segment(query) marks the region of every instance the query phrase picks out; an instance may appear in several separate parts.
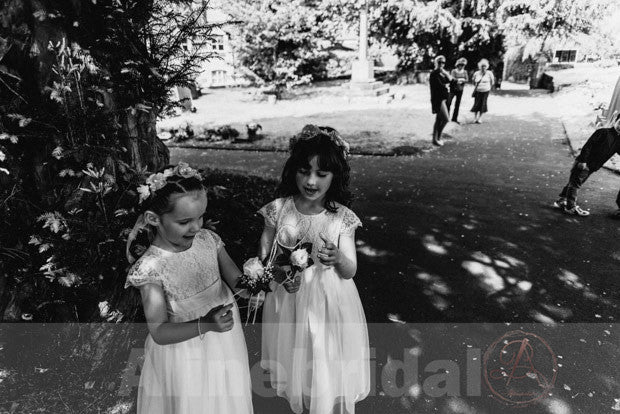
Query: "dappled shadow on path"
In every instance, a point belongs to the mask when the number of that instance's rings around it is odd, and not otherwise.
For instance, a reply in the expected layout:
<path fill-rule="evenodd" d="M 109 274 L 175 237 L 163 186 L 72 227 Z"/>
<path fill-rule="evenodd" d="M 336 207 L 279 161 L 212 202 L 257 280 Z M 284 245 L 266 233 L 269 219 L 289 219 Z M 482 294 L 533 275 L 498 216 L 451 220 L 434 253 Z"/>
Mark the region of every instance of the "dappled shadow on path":
<path fill-rule="evenodd" d="M 458 321 L 477 322 L 535 321 L 549 323 L 574 321 L 611 322 L 618 317 L 617 292 L 597 277 L 592 281 L 591 274 L 580 275 L 587 266 L 579 266 L 580 270 L 572 269 L 569 260 L 562 266 L 561 258 L 572 253 L 563 240 L 554 241 L 558 235 L 545 235 L 538 225 L 521 225 L 512 237 L 498 234 L 498 229 L 473 218 L 460 221 L 447 219 L 450 229 L 437 226 L 421 232 L 409 226 L 403 239 L 394 234 L 403 250 L 397 253 L 382 244 L 379 238 L 374 238 L 371 245 L 361 238 L 358 244 L 360 268 L 373 274 L 369 279 L 359 277 L 358 282 L 370 318 L 378 323 L 390 314 L 395 314 L 407 321 Z M 409 263 L 400 263 L 403 267 L 399 270 L 392 268 L 399 254 L 406 253 Z"/>
<path fill-rule="evenodd" d="M 366 228 L 358 233 L 359 272 L 356 280 L 370 322 L 384 322 L 391 313 L 408 322 L 481 322 L 535 321 L 548 323 L 569 322 L 614 322 L 620 315 L 616 271 L 620 254 L 613 243 L 618 232 L 616 223 L 600 215 L 589 217 L 587 221 L 562 214 L 538 200 L 552 201 L 565 183 L 570 165 L 566 147 L 556 139 L 550 126 L 556 121 L 539 115 L 530 122 L 520 118 L 495 117 L 490 124 L 460 130 L 452 150 L 445 148 L 429 157 L 407 160 L 395 160 L 390 164 L 359 160 L 362 175 L 364 202 L 358 202 Z M 591 179 L 582 193 L 591 200 L 598 201 L 603 195 L 596 180 L 614 181 L 602 175 Z M 485 128 L 493 134 L 485 136 Z M 468 141 L 468 133 L 476 142 Z"/>

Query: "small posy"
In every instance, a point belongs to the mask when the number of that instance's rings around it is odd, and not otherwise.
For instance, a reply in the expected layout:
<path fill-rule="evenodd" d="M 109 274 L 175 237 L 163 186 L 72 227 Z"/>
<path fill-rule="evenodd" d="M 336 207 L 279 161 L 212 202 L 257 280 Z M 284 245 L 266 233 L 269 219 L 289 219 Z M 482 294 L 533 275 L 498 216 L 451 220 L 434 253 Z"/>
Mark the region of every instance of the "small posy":
<path fill-rule="evenodd" d="M 269 286 L 270 282 L 274 280 L 274 275 L 273 268 L 270 264 L 264 265 L 257 256 L 246 261 L 243 266 L 243 273 L 239 278 L 236 286 L 234 287 L 245 289 L 252 295 L 255 295 L 261 292 L 270 292 L 271 290 Z"/>
<path fill-rule="evenodd" d="M 249 259 L 244 263 L 243 268 L 243 273 L 249 277 L 254 278 L 252 279 L 257 279 L 263 276 L 265 269 L 263 265 L 258 257 L 253 258 Z"/>
<path fill-rule="evenodd" d="M 310 257 L 313 247 L 312 243 L 302 243 L 302 240 L 297 240 L 294 249 L 289 249 L 281 245 L 278 245 L 283 252 L 277 256 L 274 263 L 279 266 L 290 266 L 294 271 L 300 272 L 313 265 L 315 261 Z"/>

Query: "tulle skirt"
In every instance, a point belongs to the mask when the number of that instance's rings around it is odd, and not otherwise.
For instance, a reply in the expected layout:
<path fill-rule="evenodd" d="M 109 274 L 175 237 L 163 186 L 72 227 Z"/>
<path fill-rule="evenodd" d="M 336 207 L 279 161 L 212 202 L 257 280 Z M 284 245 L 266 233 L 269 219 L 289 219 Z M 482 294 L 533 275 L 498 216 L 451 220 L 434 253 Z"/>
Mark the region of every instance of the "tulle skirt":
<path fill-rule="evenodd" d="M 356 402 L 365 398 L 370 390 L 369 342 L 366 322 L 360 299 L 353 280 L 346 280 L 337 275 L 333 269 L 317 264 L 304 271 L 300 290 L 295 294 L 289 294 L 281 287 L 267 297 L 263 316 L 265 323 L 263 327 L 263 367 L 269 369 L 272 385 L 280 396 L 287 398 L 294 413 L 302 413 L 304 406 L 313 414 L 343 413 L 352 414 Z"/>
<path fill-rule="evenodd" d="M 207 332 L 202 340 L 198 337 L 177 344 L 165 345 L 157 345 L 149 334 L 146 340 L 145 347 L 145 359 L 140 379 L 137 407 L 137 414 L 190 414 L 207 413 L 230 414 L 248 414 L 253 413 L 250 376 L 247 350 L 238 308 L 235 303 L 233 310 L 234 324 L 233 330 L 226 332 Z"/>

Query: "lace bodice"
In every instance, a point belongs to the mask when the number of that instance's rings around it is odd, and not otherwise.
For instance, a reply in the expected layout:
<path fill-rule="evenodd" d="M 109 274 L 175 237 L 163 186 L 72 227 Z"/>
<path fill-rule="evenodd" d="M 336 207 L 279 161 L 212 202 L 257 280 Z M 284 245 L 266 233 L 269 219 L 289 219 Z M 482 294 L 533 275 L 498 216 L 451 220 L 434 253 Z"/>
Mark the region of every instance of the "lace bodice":
<path fill-rule="evenodd" d="M 318 250 L 324 244 L 319 234 L 324 233 L 333 243 L 338 244 L 339 235 L 351 235 L 362 223 L 355 213 L 341 204 L 337 204 L 339 210 L 335 213 L 331 213 L 325 210 L 318 214 L 312 215 L 303 214 L 298 211 L 291 196 L 274 200 L 261 208 L 259 212 L 265 219 L 265 226 L 276 228 L 279 243 L 292 247 L 300 238 L 305 242 L 311 242 L 313 246 L 311 255 L 316 263 Z"/>
<path fill-rule="evenodd" d="M 191 247 L 187 250 L 176 253 L 167 251 L 152 245 L 146 251 L 129 270 L 125 287 L 131 286 L 138 287 L 148 283 L 153 283 L 161 286 L 169 301 L 180 301 L 191 297 L 205 290 L 216 283 L 222 283 L 220 276 L 217 256 L 219 250 L 224 244 L 218 234 L 203 228 L 196 236 Z"/>

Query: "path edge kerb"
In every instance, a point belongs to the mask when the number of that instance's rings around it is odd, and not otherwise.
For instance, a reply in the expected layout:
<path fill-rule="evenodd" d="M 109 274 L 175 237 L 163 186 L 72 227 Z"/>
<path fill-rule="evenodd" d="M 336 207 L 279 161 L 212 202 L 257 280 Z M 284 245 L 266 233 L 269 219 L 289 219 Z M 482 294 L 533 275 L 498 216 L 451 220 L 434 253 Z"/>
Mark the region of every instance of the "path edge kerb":
<path fill-rule="evenodd" d="M 164 143 L 169 148 L 181 148 L 188 149 L 211 150 L 241 151 L 250 152 L 262 152 L 287 153 L 289 149 L 285 149 L 274 147 L 248 147 L 246 148 L 234 145 L 218 146 L 213 146 L 206 144 L 177 143 Z M 436 148 L 430 147 L 411 146 L 412 153 L 399 153 L 399 151 L 366 151 L 352 150 L 349 155 L 364 156 L 393 157 L 410 156 L 417 157 L 434 150 Z"/>

